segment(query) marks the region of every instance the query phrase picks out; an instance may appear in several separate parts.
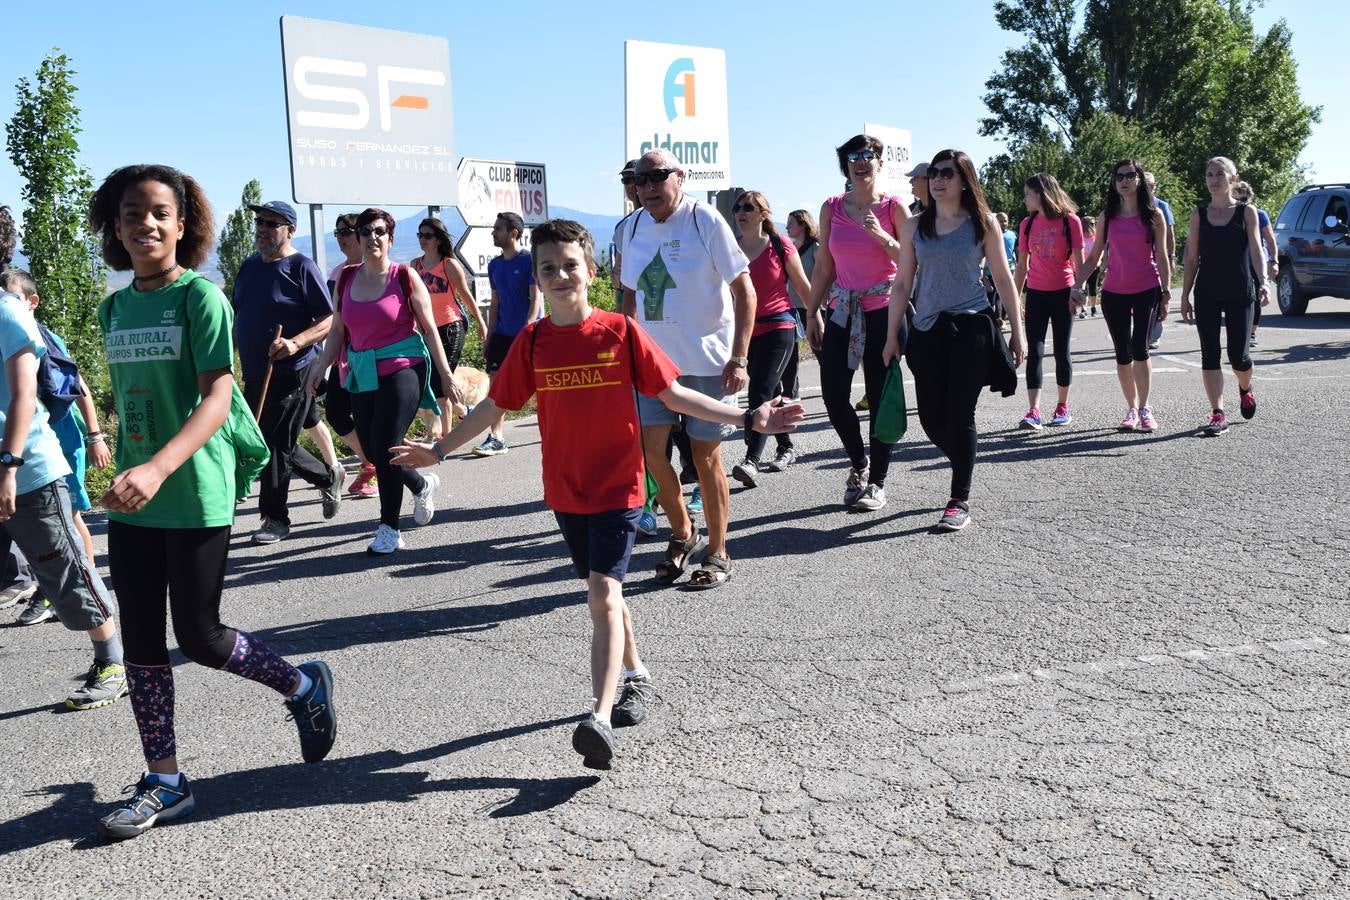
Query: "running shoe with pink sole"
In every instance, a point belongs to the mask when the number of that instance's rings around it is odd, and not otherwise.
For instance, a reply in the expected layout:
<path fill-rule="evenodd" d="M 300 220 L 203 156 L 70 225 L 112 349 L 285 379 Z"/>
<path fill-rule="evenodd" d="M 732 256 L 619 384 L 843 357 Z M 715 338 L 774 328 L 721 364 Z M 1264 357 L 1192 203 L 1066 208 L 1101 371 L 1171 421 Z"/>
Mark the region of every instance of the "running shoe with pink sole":
<path fill-rule="evenodd" d="M 1142 432 L 1151 433 L 1157 430 L 1157 424 L 1152 412 L 1151 408 L 1146 406 L 1139 409 L 1139 413 L 1138 430 Z"/>
<path fill-rule="evenodd" d="M 1129 432 L 1135 431 L 1138 427 L 1139 423 L 1139 417 L 1138 410 L 1134 408 L 1128 408 L 1126 413 L 1121 422 L 1119 428 L 1120 431 Z"/>

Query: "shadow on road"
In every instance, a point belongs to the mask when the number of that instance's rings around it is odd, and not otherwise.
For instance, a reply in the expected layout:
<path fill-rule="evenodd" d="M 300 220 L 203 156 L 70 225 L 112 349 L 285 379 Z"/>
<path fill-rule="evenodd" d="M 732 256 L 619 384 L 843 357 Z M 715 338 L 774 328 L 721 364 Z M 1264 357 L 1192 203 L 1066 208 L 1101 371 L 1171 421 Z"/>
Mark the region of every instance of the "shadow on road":
<path fill-rule="evenodd" d="M 228 773 L 190 782 L 199 806 L 182 824 L 214 820 L 237 814 L 315 807 L 413 801 L 428 793 L 494 790 L 515 792 L 511 797 L 475 810 L 496 819 L 546 811 L 562 804 L 601 780 L 596 776 L 541 778 L 469 777 L 432 780 L 425 771 L 392 771 L 490 743 L 580 721 L 581 715 L 532 723 L 452 740 L 431 747 L 407 753 L 389 750 L 329 760 L 319 764 L 290 763 Z M 0 855 L 59 841 L 72 841 L 72 849 L 91 849 L 105 844 L 93 834 L 93 820 L 113 807 L 96 803 L 92 783 L 55 784 L 32 792 L 28 796 L 54 796 L 52 805 L 0 824 Z"/>

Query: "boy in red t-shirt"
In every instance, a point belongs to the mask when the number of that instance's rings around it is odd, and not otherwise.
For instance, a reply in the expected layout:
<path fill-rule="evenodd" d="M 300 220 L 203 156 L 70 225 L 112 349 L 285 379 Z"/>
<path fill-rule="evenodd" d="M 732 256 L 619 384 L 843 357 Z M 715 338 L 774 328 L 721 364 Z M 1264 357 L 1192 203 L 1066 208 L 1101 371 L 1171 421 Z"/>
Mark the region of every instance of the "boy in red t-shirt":
<path fill-rule="evenodd" d="M 792 431 L 804 416 L 801 405 L 769 401 L 748 413 L 686 389 L 676 382 L 679 371 L 663 352 L 630 318 L 591 308 L 586 294 L 595 274 L 593 237 L 581 224 L 567 220 L 553 220 L 535 228 L 531 238 L 535 279 L 548 300 L 549 317 L 529 324 L 514 343 L 494 380 L 488 397 L 436 444 L 408 443 L 392 448 L 395 463 L 423 467 L 437 464 L 445 454 L 467 443 L 503 410 L 518 410 L 537 393 L 545 503 L 554 511 L 579 576 L 586 580 L 593 627 L 591 667 L 594 713 L 578 725 L 571 742 L 588 768 L 609 769 L 614 751 L 613 726 L 640 725 L 654 693 L 649 673 L 637 653 L 631 618 L 621 592 L 644 499 L 644 468 L 634 390 L 659 398 L 672 410 L 712 421 L 774 433 Z M 684 561 L 706 544 L 696 531 L 682 547 Z M 612 695 L 622 668 L 623 688 L 617 705 Z"/>

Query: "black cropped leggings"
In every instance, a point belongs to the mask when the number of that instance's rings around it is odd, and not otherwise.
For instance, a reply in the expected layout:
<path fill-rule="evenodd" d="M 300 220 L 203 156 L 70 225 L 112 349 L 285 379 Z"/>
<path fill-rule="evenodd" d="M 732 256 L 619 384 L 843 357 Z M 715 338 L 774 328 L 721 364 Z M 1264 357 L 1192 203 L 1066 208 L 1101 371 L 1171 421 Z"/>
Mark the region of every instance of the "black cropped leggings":
<path fill-rule="evenodd" d="M 111 578 L 119 602 L 126 661 L 141 666 L 166 666 L 170 663 L 166 642 L 166 614 L 171 611 L 174 632 L 180 649 L 190 660 L 211 668 L 223 668 L 234 650 L 236 631 L 220 622 L 220 607 L 231 526 L 168 529 L 137 526 L 118 521 L 108 522 L 108 548 Z"/>
<path fill-rule="evenodd" d="M 749 346 L 747 397 L 749 408 L 754 409 L 767 400 L 775 397 L 784 380 L 784 373 L 788 363 L 796 349 L 796 333 L 795 328 L 775 329 L 751 338 Z M 767 435 L 749 429 L 745 434 L 746 459 L 755 462 L 759 461 L 767 440 Z M 786 444 L 779 440 L 778 446 L 782 449 L 792 449 L 790 438 Z"/>
<path fill-rule="evenodd" d="M 1072 364 L 1070 352 L 1070 341 L 1074 318 L 1070 311 L 1070 288 L 1054 291 L 1026 290 L 1026 326 L 1027 336 L 1026 385 L 1028 389 L 1040 390 L 1043 382 L 1042 365 L 1047 327 L 1053 327 L 1053 349 L 1055 360 L 1056 384 L 1061 387 L 1069 387 L 1072 381 Z"/>
<path fill-rule="evenodd" d="M 1161 299 L 1161 289 L 1156 287 L 1143 292 L 1132 294 L 1122 294 L 1103 290 L 1101 300 L 1101 308 L 1113 343 L 1117 364 L 1124 365 L 1149 359 L 1148 341 Z"/>
<path fill-rule="evenodd" d="M 1234 372 L 1244 372 L 1252 368 L 1249 348 L 1256 302 L 1251 296 L 1226 301 L 1203 295 L 1196 295 L 1194 307 L 1198 334 L 1200 341 L 1202 370 L 1217 370 L 1221 368 L 1220 329 L 1222 324 L 1226 331 L 1227 356 Z"/>
<path fill-rule="evenodd" d="M 839 437 L 854 468 L 870 465 L 869 482 L 883 487 L 889 467 L 893 445 L 877 439 L 871 424 L 879 407 L 887 369 L 880 358 L 886 341 L 887 307 L 864 313 L 864 350 L 861 363 L 864 379 L 865 395 L 869 402 L 869 428 L 870 448 L 864 444 L 858 415 L 849 399 L 855 370 L 848 368 L 848 329 L 829 320 L 827 311 L 819 359 L 822 397 L 831 423 Z M 901 347 L 904 348 L 906 327 L 901 327 Z"/>
<path fill-rule="evenodd" d="M 415 468 L 393 465 L 389 448 L 404 442 L 407 430 L 416 416 L 424 385 L 425 363 L 420 362 L 413 366 L 378 378 L 378 390 L 351 394 L 352 408 L 359 439 L 369 461 L 374 464 L 377 471 L 381 522 L 398 531 L 404 488 L 416 493 L 425 489 L 425 479 Z"/>
<path fill-rule="evenodd" d="M 976 313 L 940 317 L 928 331 L 915 330 L 910 334 L 907 360 L 914 377 L 915 397 L 921 424 L 929 438 L 948 459 L 952 467 L 950 496 L 964 501 L 969 499 L 978 440 L 975 421 L 975 413 L 979 397 L 988 382 L 994 326 L 988 314 Z"/>

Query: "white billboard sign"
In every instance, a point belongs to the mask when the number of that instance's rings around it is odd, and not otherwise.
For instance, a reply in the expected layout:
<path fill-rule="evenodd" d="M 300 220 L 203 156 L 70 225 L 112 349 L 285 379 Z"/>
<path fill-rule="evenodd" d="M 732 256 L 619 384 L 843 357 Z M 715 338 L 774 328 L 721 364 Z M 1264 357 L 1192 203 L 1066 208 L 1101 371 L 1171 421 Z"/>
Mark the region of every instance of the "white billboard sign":
<path fill-rule="evenodd" d="M 445 38 L 282 15 L 281 28 L 293 193 L 298 204 L 455 205 L 456 197 L 449 49 Z"/>
<path fill-rule="evenodd" d="M 501 250 L 493 244 L 491 227 L 467 227 L 464 231 L 455 247 L 456 251 L 469 274 L 473 276 L 486 278 L 489 262 L 501 255 Z M 531 231 L 528 227 L 518 242 L 519 249 L 527 251 L 530 249 L 530 239 Z"/>
<path fill-rule="evenodd" d="M 911 134 L 909 130 L 871 123 L 866 123 L 863 128 L 863 132 L 879 139 L 885 147 L 884 162 L 878 180 L 878 187 L 880 191 L 903 198 L 904 204 L 909 205 L 914 199 L 906 173 L 910 171 L 913 167 Z"/>
<path fill-rule="evenodd" d="M 541 224 L 549 219 L 546 172 L 544 164 L 469 158 L 463 158 L 457 168 L 459 211 L 467 226 L 491 226 L 500 212 L 514 212 L 521 215 L 526 226 L 531 227 Z"/>
<path fill-rule="evenodd" d="M 670 151 L 686 171 L 686 187 L 695 190 L 719 190 L 731 187 L 726 66 L 725 50 L 629 40 L 625 42 L 625 160 L 658 148 Z"/>

